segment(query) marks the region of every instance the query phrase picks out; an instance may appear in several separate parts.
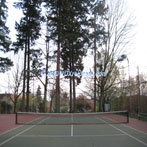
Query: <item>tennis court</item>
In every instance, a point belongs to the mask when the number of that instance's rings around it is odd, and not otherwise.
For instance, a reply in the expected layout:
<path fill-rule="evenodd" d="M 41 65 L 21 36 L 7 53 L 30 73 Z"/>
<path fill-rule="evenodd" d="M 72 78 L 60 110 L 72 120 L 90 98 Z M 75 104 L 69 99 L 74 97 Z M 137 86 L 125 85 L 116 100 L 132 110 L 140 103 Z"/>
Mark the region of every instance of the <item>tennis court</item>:
<path fill-rule="evenodd" d="M 125 120 L 127 121 L 126 117 L 123 116 L 126 119 L 119 118 L 120 122 L 112 117 L 112 115 L 106 116 L 102 115 L 98 116 L 94 115 L 93 116 L 89 115 L 79 115 L 71 114 L 66 115 L 56 114 L 52 116 L 43 115 L 43 114 L 34 116 L 36 115 L 30 114 L 29 116 L 25 114 L 21 115 L 18 114 L 17 122 L 24 125 L 18 125 L 18 127 L 5 133 L 0 135 L 0 147 L 14 147 L 18 146 L 25 147 L 64 147 L 83 147 L 81 146 L 88 147 L 128 147 L 147 147 L 147 134 L 127 126 Z M 117 115 L 117 120 L 118 118 L 118 114 L 114 114 Z M 122 117 L 122 113 L 121 116 Z"/>

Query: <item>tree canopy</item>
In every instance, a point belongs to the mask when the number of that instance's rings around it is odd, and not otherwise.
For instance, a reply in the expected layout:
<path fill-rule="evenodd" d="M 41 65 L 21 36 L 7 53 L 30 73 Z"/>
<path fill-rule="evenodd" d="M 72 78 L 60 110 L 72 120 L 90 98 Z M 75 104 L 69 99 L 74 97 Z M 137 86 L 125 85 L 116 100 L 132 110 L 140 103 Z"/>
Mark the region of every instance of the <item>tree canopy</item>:
<path fill-rule="evenodd" d="M 6 53 L 10 51 L 10 47 L 11 41 L 9 35 L 8 37 L 9 33 L 9 29 L 6 25 L 7 18 L 8 14 L 7 15 L 8 9 L 8 8 L 6 4 L 6 0 L 1 0 L 0 3 L 0 52 L 2 52 Z M 6 57 L 4 58 L 5 57 L 0 57 L 0 72 L 4 72 L 8 70 L 13 64 L 13 63 L 10 59 Z"/>

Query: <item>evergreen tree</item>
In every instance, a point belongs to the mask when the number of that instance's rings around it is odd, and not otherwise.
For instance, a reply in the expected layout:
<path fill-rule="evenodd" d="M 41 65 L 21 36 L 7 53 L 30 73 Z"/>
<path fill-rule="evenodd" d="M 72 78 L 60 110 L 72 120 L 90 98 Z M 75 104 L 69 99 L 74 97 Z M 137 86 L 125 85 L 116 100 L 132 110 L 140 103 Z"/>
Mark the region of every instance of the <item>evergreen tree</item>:
<path fill-rule="evenodd" d="M 20 23 L 16 23 L 16 29 L 18 33 L 17 36 L 17 42 L 13 45 L 15 45 L 15 49 L 16 53 L 19 49 L 23 49 L 25 50 L 24 57 L 24 75 L 23 98 L 23 107 L 24 105 L 25 87 L 25 82 L 27 78 L 27 80 L 27 100 L 26 111 L 29 111 L 29 97 L 30 89 L 29 91 L 30 79 L 30 65 L 31 57 L 30 59 L 31 52 L 31 48 L 34 44 L 35 46 L 35 40 L 37 40 L 38 39 L 40 35 L 40 31 L 41 27 L 40 25 L 43 20 L 43 19 L 41 16 L 41 1 L 39 0 L 20 0 L 19 2 L 15 3 L 15 7 L 22 9 L 24 16 L 23 18 L 22 16 Z M 27 68 L 27 73 L 26 71 Z"/>
<path fill-rule="evenodd" d="M 39 85 L 36 92 L 37 105 L 40 113 L 41 112 L 43 111 L 42 108 L 42 102 L 41 89 L 40 85 Z"/>
<path fill-rule="evenodd" d="M 49 0 L 51 1 L 46 0 L 45 2 L 45 6 L 47 10 L 47 16 L 48 26 L 51 28 L 47 29 L 50 31 L 50 37 L 57 45 L 57 50 L 55 52 L 57 55 L 57 70 L 59 74 L 58 75 L 56 79 L 56 112 L 60 112 L 60 59 L 61 45 L 63 33 L 62 32 L 63 27 L 63 23 L 66 23 L 63 20 L 63 15 L 64 17 L 63 10 L 65 6 L 65 0 Z"/>
<path fill-rule="evenodd" d="M 50 112 L 55 112 L 55 103 L 56 91 L 54 87 L 53 85 L 53 87 L 50 91 L 50 99 L 51 97 L 50 104 Z"/>
<path fill-rule="evenodd" d="M 51 1 L 46 1 L 46 5 L 45 6 L 47 10 L 48 14 L 47 13 L 48 18 L 47 18 L 49 23 L 48 24 L 50 28 L 51 39 L 55 41 L 57 44 L 57 71 L 60 72 L 60 59 L 61 57 L 61 61 L 62 69 L 65 70 L 71 71 L 74 73 L 83 71 L 84 66 L 82 62 L 83 58 L 86 54 L 88 48 L 89 38 L 89 24 L 91 28 L 94 26 L 93 21 L 94 23 L 94 19 L 92 17 L 91 21 L 92 22 L 88 21 L 88 14 L 93 15 L 97 10 L 99 15 L 103 15 L 103 5 L 102 1 L 92 0 L 94 1 L 86 0 L 49 0 Z M 76 110 L 76 85 L 80 83 L 81 77 L 82 76 L 75 76 L 73 73 L 73 76 L 69 76 L 65 78 L 69 78 L 70 82 L 70 113 L 72 110 L 72 96 L 73 98 L 73 108 L 75 112 Z M 56 85 L 56 112 L 59 112 L 60 102 L 60 75 L 57 76 Z M 100 41 L 100 36 L 103 32 L 102 27 L 100 29 L 98 25 L 97 26 L 97 30 L 95 29 L 96 33 L 91 34 L 93 37 L 97 35 L 98 35 Z M 97 7 L 95 7 L 95 4 L 97 4 Z"/>
<path fill-rule="evenodd" d="M 6 25 L 7 14 L 8 8 L 6 4 L 6 0 L 1 0 L 0 3 L 0 51 L 4 52 L 5 53 L 9 51 L 10 51 L 10 46 L 11 42 L 9 36 L 8 37 L 9 31 L 9 30 L 7 26 Z M 11 60 L 8 58 L 6 58 L 0 57 L 0 72 L 4 72 L 8 70 L 13 64 Z"/>
<path fill-rule="evenodd" d="M 83 65 L 82 60 L 85 55 L 86 57 L 87 47 L 85 44 L 88 43 L 88 31 L 86 28 L 87 24 L 88 25 L 87 19 L 88 9 L 89 4 L 90 6 L 90 1 L 84 0 L 74 1 L 66 0 L 65 6 L 64 9 L 64 25 L 63 34 L 64 34 L 63 38 L 61 55 L 62 59 L 62 64 L 63 70 L 68 70 L 73 72 L 74 73 L 83 71 L 84 66 Z M 76 90 L 75 88 L 78 83 L 79 85 L 81 77 L 82 76 L 79 77 L 74 74 L 73 75 L 68 77 L 70 80 L 70 112 L 72 112 L 72 96 L 73 98 L 73 110 L 75 113 L 76 109 Z M 77 84 L 76 85 L 76 81 L 74 80 L 77 80 Z"/>

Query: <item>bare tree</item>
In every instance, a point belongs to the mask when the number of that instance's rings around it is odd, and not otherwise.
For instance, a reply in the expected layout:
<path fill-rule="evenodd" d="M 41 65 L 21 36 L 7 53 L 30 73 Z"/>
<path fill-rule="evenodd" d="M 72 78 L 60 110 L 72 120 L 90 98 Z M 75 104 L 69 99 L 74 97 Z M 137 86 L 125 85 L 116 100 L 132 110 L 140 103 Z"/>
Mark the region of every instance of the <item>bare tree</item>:
<path fill-rule="evenodd" d="M 105 49 L 108 53 L 113 59 L 118 58 L 122 53 L 126 52 L 126 50 L 132 42 L 131 40 L 133 39 L 132 36 L 132 29 L 134 25 L 133 26 L 133 21 L 134 19 L 132 15 L 131 14 L 127 15 L 127 9 L 126 11 L 124 0 L 107 0 L 108 7 L 108 11 L 106 17 L 107 17 L 107 21 L 105 22 L 105 26 L 107 34 L 108 35 L 107 38 L 105 45 Z"/>
<path fill-rule="evenodd" d="M 14 68 L 9 72 L 11 73 L 8 73 L 8 89 L 9 93 L 11 93 L 9 96 L 10 99 L 14 105 L 14 109 L 13 109 L 14 111 L 12 112 L 16 113 L 17 112 L 17 108 L 18 100 L 21 95 L 23 91 L 22 85 L 23 77 L 23 73 L 24 71 L 20 68 L 19 61 L 20 61 L 18 57 L 18 60 L 15 61 L 18 63 L 16 63 Z"/>
<path fill-rule="evenodd" d="M 120 81 L 118 81 L 119 73 L 119 69 L 117 65 L 118 60 L 117 59 L 123 54 L 127 52 L 132 42 L 132 30 L 134 25 L 132 24 L 134 19 L 130 14 L 126 13 L 125 4 L 123 0 L 106 0 L 107 8 L 107 12 L 104 17 L 102 22 L 104 26 L 106 34 L 106 36 L 102 39 L 105 39 L 101 42 L 97 42 L 98 49 L 96 61 L 96 71 L 99 72 L 103 72 L 105 75 L 102 74 L 96 77 L 97 83 L 96 81 L 97 89 L 97 100 L 99 104 L 99 111 L 105 111 L 105 104 L 107 101 L 107 97 L 110 93 L 111 89 L 115 89 L 118 85 Z M 93 89 L 90 85 L 91 88 Z"/>
<path fill-rule="evenodd" d="M 106 37 L 105 43 L 101 52 L 101 60 L 98 60 L 98 68 L 100 72 L 106 72 L 106 76 L 102 76 L 99 78 L 98 79 L 98 85 L 100 94 L 99 101 L 99 111 L 104 111 L 104 104 L 106 103 L 105 94 L 110 88 L 112 88 L 116 81 L 118 76 L 119 76 L 118 71 L 116 64 L 120 55 L 127 51 L 127 47 L 129 46 L 131 42 L 132 36 L 130 35 L 133 27 L 132 21 L 132 17 L 129 15 L 128 17 L 125 12 L 126 12 L 124 3 L 125 4 L 123 0 L 107 0 L 108 7 L 108 11 L 106 16 L 105 27 L 107 34 L 107 39 Z"/>

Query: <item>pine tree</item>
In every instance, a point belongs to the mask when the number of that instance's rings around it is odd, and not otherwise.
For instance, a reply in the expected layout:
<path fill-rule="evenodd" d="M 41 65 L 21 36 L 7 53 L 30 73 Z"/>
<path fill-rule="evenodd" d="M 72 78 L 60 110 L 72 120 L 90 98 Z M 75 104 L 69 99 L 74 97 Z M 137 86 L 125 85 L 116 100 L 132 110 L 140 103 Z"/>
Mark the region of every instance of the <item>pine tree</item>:
<path fill-rule="evenodd" d="M 26 0 L 20 0 L 19 2 L 15 3 L 15 7 L 23 10 L 24 17 L 22 17 L 20 23 L 16 23 L 16 29 L 18 33 L 17 36 L 17 42 L 13 45 L 15 45 L 15 49 L 16 53 L 19 49 L 21 49 L 25 50 L 24 57 L 24 75 L 23 98 L 23 104 L 24 106 L 25 88 L 25 82 L 27 78 L 27 93 L 26 97 L 27 97 L 26 111 L 29 111 L 29 95 L 30 91 L 29 87 L 30 83 L 30 65 L 31 57 L 30 59 L 31 52 L 31 48 L 34 44 L 35 46 L 35 40 L 37 40 L 38 39 L 40 35 L 41 23 L 43 19 L 42 20 L 41 13 L 41 1 L 39 0 L 32 0 L 34 1 Z M 27 68 L 27 73 L 26 71 Z"/>
<path fill-rule="evenodd" d="M 6 27 L 7 14 L 8 8 L 6 4 L 6 0 L 1 0 L 0 3 L 0 51 L 4 52 L 5 53 L 9 51 L 10 51 L 10 46 L 11 42 L 9 36 L 8 37 L 9 31 L 9 30 L 7 26 Z M 0 57 L 0 72 L 4 72 L 8 70 L 13 64 L 11 60 L 8 58 L 6 58 Z"/>
<path fill-rule="evenodd" d="M 42 102 L 41 89 L 40 85 L 39 85 L 36 92 L 37 105 L 40 113 L 41 112 L 43 111 L 42 108 Z"/>
<path fill-rule="evenodd" d="M 73 72 L 74 73 L 83 71 L 84 67 L 82 61 L 83 57 L 86 56 L 87 49 L 86 42 L 88 45 L 88 31 L 86 28 L 86 27 L 88 24 L 87 19 L 88 9 L 90 2 L 90 1 L 85 0 L 73 1 L 67 0 L 66 3 L 64 10 L 64 25 L 63 34 L 64 34 L 63 38 L 61 55 L 63 63 L 62 61 L 62 64 L 63 70 L 68 70 Z M 73 110 L 75 113 L 76 109 L 76 91 L 75 86 L 80 83 L 81 76 L 79 77 L 74 74 L 73 75 L 68 77 L 70 80 L 70 112 L 72 112 L 72 97 L 73 99 Z M 76 82 L 77 80 L 77 84 Z"/>
<path fill-rule="evenodd" d="M 52 40 L 54 40 L 54 41 L 57 45 L 57 49 L 55 53 L 57 54 L 57 69 L 56 69 L 58 72 L 59 73 L 56 79 L 56 112 L 60 112 L 60 57 L 61 59 L 60 54 L 61 50 L 62 34 L 63 25 L 64 21 L 63 23 L 63 18 L 62 18 L 64 14 L 63 13 L 63 9 L 65 6 L 64 4 L 65 0 L 51 0 L 49 1 L 47 0 L 45 1 L 46 5 L 45 3 L 45 7 L 47 10 L 47 18 L 48 24 L 50 28 L 49 31 L 50 29 L 50 35 Z"/>

